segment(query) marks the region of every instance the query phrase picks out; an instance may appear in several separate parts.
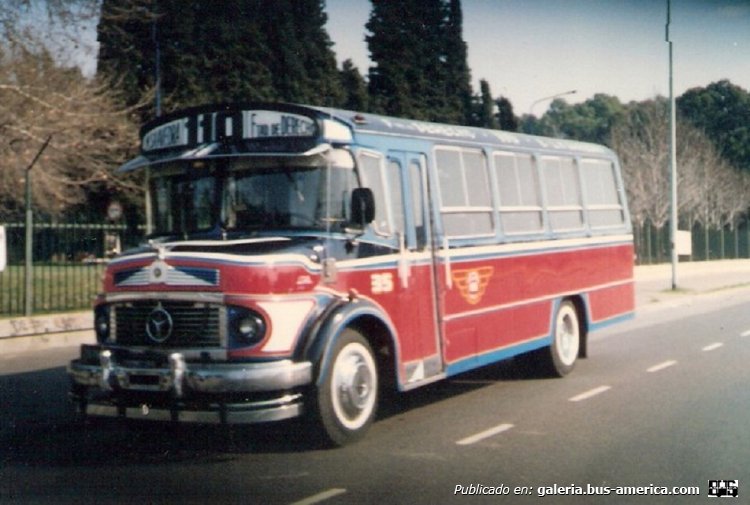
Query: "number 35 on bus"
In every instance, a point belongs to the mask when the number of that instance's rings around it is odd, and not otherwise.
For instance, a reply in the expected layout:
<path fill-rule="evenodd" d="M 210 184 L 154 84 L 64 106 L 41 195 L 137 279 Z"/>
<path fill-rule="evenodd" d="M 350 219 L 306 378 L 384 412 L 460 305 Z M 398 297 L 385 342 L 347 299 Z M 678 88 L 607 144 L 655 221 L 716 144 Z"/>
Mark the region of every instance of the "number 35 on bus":
<path fill-rule="evenodd" d="M 591 331 L 631 317 L 634 310 L 632 230 L 618 161 L 612 150 L 592 144 L 323 108 L 280 104 L 249 103 L 192 108 L 153 120 L 141 129 L 141 154 L 121 167 L 123 171 L 145 170 L 148 175 L 148 242 L 111 260 L 95 308 L 96 344 L 82 346 L 80 357 L 69 364 L 73 399 L 82 414 L 175 422 L 255 423 L 307 415 L 310 428 L 338 446 L 360 438 L 373 421 L 381 394 L 387 389 L 406 391 L 521 354 L 552 375 L 565 376 L 587 352 L 587 338 Z"/>

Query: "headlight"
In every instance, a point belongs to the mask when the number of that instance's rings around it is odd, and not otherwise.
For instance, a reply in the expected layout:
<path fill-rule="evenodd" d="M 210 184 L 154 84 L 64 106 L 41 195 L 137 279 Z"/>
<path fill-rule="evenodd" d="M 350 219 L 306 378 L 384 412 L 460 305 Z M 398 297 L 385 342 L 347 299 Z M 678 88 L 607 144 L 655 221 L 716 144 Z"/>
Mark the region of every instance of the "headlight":
<path fill-rule="evenodd" d="M 103 304 L 95 307 L 94 320 L 94 327 L 98 343 L 104 343 L 110 340 L 110 306 Z"/>
<path fill-rule="evenodd" d="M 241 307 L 229 307 L 229 331 L 232 342 L 238 346 L 244 346 L 257 344 L 264 338 L 266 331 L 266 326 L 262 316 L 252 310 Z"/>

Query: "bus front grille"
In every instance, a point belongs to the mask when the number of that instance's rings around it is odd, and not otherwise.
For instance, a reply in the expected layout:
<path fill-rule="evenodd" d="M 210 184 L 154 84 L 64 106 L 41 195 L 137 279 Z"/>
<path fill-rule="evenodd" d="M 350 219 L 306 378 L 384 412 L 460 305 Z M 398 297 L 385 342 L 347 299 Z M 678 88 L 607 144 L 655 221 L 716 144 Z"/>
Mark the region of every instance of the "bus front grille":
<path fill-rule="evenodd" d="M 221 318 L 222 306 L 215 304 L 179 301 L 150 301 L 119 303 L 112 305 L 115 341 L 119 344 L 130 345 L 168 347 L 215 347 L 221 345 Z"/>

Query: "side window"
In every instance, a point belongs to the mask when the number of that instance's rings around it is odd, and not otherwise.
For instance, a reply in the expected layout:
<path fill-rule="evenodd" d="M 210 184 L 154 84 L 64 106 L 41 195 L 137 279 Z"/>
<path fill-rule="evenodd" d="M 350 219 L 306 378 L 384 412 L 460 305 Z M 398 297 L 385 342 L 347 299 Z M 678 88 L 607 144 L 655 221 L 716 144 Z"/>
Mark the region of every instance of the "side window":
<path fill-rule="evenodd" d="M 375 216 L 375 220 L 373 224 L 376 232 L 388 234 L 391 233 L 388 219 L 387 206 L 385 195 L 385 186 L 382 168 L 383 162 L 383 157 L 374 153 L 364 152 L 359 154 L 359 168 L 362 179 L 363 185 L 370 188 L 374 193 L 376 211 Z"/>
<path fill-rule="evenodd" d="M 441 212 L 445 231 L 448 237 L 467 237 L 492 234 L 494 230 L 492 218 L 492 208 L 486 159 L 481 151 L 445 147 L 436 149 L 435 153 L 439 182 L 439 188 L 441 199 Z"/>
<path fill-rule="evenodd" d="M 493 155 L 498 184 L 498 190 L 500 197 L 500 215 L 505 233 L 511 234 L 540 232 L 543 228 L 543 217 L 539 182 L 532 155 L 527 154 L 498 152 Z"/>
<path fill-rule="evenodd" d="M 403 191 L 401 177 L 401 167 L 399 163 L 394 160 L 389 160 L 387 171 L 388 181 L 389 193 L 393 214 L 395 231 L 403 234 L 406 229 L 403 202 Z"/>
<path fill-rule="evenodd" d="M 422 172 L 420 164 L 415 159 L 409 162 L 409 177 L 412 199 L 411 204 L 416 234 L 417 246 L 421 251 L 426 246 L 427 238 L 425 223 L 424 209 Z"/>
<path fill-rule="evenodd" d="M 577 167 L 573 158 L 550 157 L 542 157 L 542 170 L 547 198 L 547 203 L 551 228 L 556 231 L 580 230 L 583 226 L 583 213 L 579 180 Z"/>
<path fill-rule="evenodd" d="M 581 161 L 581 170 L 590 224 L 592 228 L 601 228 L 622 225 L 625 219 L 623 205 L 620 199 L 616 181 L 614 164 L 608 160 L 585 159 Z"/>

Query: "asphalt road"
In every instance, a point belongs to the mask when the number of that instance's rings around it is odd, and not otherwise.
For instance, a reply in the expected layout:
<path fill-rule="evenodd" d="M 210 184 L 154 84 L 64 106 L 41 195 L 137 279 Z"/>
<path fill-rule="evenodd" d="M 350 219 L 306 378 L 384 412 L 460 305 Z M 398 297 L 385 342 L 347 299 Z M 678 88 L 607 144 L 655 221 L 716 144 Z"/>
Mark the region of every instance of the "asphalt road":
<path fill-rule="evenodd" d="M 65 400 L 67 385 L 63 366 L 71 350 L 61 349 L 35 353 L 38 371 L 0 374 L 0 503 L 325 503 L 641 503 L 706 503 L 709 480 L 739 479 L 739 503 L 750 497 L 750 393 L 747 366 L 750 356 L 750 288 L 691 298 L 643 311 L 636 320 L 591 337 L 590 358 L 579 362 L 573 374 L 563 379 L 534 378 L 512 360 L 396 397 L 381 408 L 380 417 L 363 441 L 347 448 L 327 450 L 305 436 L 304 425 L 296 421 L 252 427 L 174 427 L 108 421 L 81 425 L 72 423 Z M 698 487 L 696 496 L 656 496 L 662 489 Z M 641 496 L 616 496 L 617 487 L 640 486 Z M 605 493 L 611 494 L 570 495 L 581 491 Z M 481 491 L 504 495 L 460 494 Z"/>

